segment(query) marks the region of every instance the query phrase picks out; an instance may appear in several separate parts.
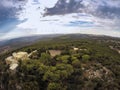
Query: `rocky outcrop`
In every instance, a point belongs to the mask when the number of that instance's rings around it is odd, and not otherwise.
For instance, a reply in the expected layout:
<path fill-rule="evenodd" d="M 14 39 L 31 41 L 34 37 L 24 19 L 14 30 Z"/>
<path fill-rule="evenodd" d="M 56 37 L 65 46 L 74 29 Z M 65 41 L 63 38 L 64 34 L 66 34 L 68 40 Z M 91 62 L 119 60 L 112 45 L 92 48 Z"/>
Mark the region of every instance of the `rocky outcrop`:
<path fill-rule="evenodd" d="M 93 79 L 98 78 L 98 79 L 112 81 L 113 80 L 112 76 L 112 72 L 108 69 L 100 64 L 94 64 L 90 65 L 90 66 L 86 68 L 87 67 L 82 67 L 85 69 L 81 69 L 85 72 L 84 73 L 85 78 L 92 80 Z"/>

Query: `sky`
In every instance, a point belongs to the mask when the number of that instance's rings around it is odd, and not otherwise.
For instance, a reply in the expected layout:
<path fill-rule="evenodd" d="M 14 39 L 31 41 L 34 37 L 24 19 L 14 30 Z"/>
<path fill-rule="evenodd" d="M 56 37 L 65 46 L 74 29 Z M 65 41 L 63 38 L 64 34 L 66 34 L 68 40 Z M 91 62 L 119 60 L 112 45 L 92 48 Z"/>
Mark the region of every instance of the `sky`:
<path fill-rule="evenodd" d="M 116 37 L 120 37 L 120 0 L 1 0 L 0 5 L 0 40 L 8 39 L 26 36 L 42 34 L 66 34 L 73 33 L 90 34 L 103 35 L 107 35 Z"/>

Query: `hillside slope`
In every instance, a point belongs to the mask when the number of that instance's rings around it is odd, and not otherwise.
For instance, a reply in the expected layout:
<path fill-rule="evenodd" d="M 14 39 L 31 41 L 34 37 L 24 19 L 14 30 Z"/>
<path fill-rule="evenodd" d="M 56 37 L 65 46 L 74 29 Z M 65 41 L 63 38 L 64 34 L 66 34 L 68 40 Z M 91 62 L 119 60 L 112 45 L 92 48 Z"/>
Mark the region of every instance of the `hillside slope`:
<path fill-rule="evenodd" d="M 56 37 L 51 39 L 40 41 L 34 44 L 16 50 L 3 55 L 0 58 L 1 62 L 0 63 L 0 89 L 7 90 L 39 90 L 91 90 L 119 90 L 120 88 L 120 77 L 119 79 L 120 73 L 120 55 L 117 50 L 120 49 L 120 40 L 119 38 L 115 38 L 103 36 L 79 35 L 64 35 L 62 36 Z M 8 58 L 6 62 L 6 57 L 11 57 L 15 59 L 15 63 L 17 61 L 18 66 L 16 68 L 12 69 L 10 68 L 12 63 L 8 62 Z M 110 46 L 112 46 L 118 49 L 111 49 Z M 18 54 L 19 57 L 15 56 Z M 26 56 L 23 55 L 24 52 Z"/>

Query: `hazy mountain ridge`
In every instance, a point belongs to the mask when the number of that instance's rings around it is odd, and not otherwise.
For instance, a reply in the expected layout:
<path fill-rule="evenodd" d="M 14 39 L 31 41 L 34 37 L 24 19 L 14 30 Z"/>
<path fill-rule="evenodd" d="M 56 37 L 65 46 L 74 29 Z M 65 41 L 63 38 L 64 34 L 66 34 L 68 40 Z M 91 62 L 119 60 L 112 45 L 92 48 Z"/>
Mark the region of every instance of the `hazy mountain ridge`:
<path fill-rule="evenodd" d="M 39 41 L 43 40 L 47 39 L 46 40 L 54 38 L 54 40 L 59 40 L 57 39 L 61 40 L 60 39 L 62 40 L 67 39 L 71 39 L 75 40 L 76 38 L 76 40 L 81 38 L 82 39 L 86 38 L 91 39 L 98 39 L 105 40 L 109 39 L 107 40 L 111 39 L 115 40 L 113 39 L 120 40 L 120 38 L 118 38 L 107 36 L 101 35 L 97 35 L 87 34 L 89 35 L 85 34 L 71 34 L 65 35 L 67 34 L 63 35 L 65 34 L 60 34 L 54 35 L 56 34 L 50 35 L 52 34 L 49 35 L 41 35 L 31 36 L 18 38 L 7 40 L 0 41 L 0 53 L 15 49 L 29 45 L 33 44 Z"/>
<path fill-rule="evenodd" d="M 15 49 L 28 45 L 30 45 L 36 42 L 41 40 L 48 39 L 58 36 L 60 35 L 36 35 L 34 36 L 30 36 L 26 37 L 16 38 L 13 39 L 0 41 L 0 53 L 5 52 L 3 51 L 8 51 L 14 49 Z"/>

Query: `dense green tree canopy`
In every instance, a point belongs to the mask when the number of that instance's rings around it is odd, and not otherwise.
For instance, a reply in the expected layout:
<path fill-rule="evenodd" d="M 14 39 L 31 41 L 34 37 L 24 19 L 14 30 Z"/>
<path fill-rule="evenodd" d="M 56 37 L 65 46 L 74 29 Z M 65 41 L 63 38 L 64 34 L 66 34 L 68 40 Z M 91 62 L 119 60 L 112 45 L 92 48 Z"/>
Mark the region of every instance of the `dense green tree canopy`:
<path fill-rule="evenodd" d="M 114 50 L 109 47 L 110 45 L 118 49 L 120 44 L 116 40 L 111 42 L 111 40 L 105 39 L 80 39 L 77 37 L 76 39 L 70 38 L 72 39 L 56 38 L 52 40 L 44 41 L 42 41 L 37 43 L 11 52 L 6 53 L 6 54 L 0 56 L 0 90 L 119 90 L 120 88 L 120 84 L 119 86 L 120 80 L 120 54 L 115 50 L 117 49 Z M 18 61 L 19 66 L 15 69 L 17 70 L 12 71 L 9 69 L 9 65 L 6 64 L 5 59 L 5 58 L 9 56 L 13 53 L 12 52 L 25 51 L 29 53 L 34 52 L 32 51 L 37 50 L 37 52 L 30 56 L 29 60 Z M 61 54 L 54 57 L 52 57 L 48 51 L 50 50 L 57 50 L 61 51 Z M 72 48 L 75 47 L 80 48 L 76 51 Z"/>

